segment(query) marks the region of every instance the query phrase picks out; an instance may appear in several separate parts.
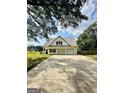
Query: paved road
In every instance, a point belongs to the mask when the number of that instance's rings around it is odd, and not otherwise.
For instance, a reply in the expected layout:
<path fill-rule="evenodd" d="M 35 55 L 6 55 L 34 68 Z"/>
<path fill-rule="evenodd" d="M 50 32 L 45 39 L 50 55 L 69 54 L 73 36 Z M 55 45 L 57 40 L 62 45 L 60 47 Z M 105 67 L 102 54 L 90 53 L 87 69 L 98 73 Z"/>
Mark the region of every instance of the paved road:
<path fill-rule="evenodd" d="M 96 61 L 93 61 L 89 58 L 84 56 L 78 55 L 54 55 L 52 56 L 43 62 L 42 62 L 37 66 L 29 72 L 28 73 L 28 78 L 27 85 L 28 83 L 28 88 L 36 88 L 41 90 L 41 93 L 96 93 L 96 86 L 97 88 L 96 81 L 97 81 L 96 74 L 97 73 L 96 69 Z"/>

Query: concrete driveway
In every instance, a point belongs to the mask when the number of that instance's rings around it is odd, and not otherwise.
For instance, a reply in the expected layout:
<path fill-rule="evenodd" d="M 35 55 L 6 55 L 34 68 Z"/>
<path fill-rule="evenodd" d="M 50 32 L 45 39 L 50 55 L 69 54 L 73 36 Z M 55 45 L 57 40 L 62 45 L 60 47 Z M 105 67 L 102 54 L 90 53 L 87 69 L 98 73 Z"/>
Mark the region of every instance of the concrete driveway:
<path fill-rule="evenodd" d="M 30 71 L 28 73 L 27 84 L 28 88 L 35 88 L 40 89 L 41 92 L 39 93 L 96 93 L 96 89 L 97 85 L 96 84 L 97 80 L 96 75 L 96 62 L 89 58 L 81 55 L 54 55 L 52 56 L 43 62 L 42 62 Z"/>

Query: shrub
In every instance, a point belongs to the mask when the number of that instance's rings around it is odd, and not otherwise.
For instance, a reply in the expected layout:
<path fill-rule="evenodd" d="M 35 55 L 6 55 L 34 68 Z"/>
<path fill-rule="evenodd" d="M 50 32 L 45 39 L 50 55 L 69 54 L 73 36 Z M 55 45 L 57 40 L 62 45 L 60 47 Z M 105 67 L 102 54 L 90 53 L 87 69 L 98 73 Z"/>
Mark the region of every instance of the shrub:
<path fill-rule="evenodd" d="M 93 55 L 97 54 L 97 51 L 93 51 L 89 50 L 91 51 L 78 51 L 78 54 L 87 55 Z"/>

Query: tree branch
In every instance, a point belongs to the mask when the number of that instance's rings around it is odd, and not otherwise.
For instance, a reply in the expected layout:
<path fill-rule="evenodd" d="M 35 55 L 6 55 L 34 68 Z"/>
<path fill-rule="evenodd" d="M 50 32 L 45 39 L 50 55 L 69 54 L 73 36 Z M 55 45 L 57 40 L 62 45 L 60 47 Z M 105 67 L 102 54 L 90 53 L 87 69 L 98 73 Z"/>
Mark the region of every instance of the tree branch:
<path fill-rule="evenodd" d="M 32 2 L 29 0 L 27 2 L 27 4 L 35 6 L 64 6 L 62 7 L 66 6 L 79 7 L 79 5 L 70 3 L 64 3 L 66 4 L 62 3 L 44 3 L 38 2 L 40 3 L 34 2 Z"/>

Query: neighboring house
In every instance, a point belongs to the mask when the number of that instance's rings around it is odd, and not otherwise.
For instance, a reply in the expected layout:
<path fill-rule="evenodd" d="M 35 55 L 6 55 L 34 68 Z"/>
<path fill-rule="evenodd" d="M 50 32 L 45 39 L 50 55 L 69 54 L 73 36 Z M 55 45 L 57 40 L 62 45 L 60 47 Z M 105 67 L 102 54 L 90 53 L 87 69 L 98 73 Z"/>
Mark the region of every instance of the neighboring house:
<path fill-rule="evenodd" d="M 58 38 L 50 38 L 43 46 L 43 53 L 46 54 L 77 54 L 77 47 L 76 40 L 73 38 L 64 38 L 60 36 L 56 37 Z"/>

